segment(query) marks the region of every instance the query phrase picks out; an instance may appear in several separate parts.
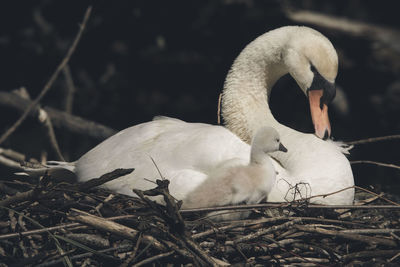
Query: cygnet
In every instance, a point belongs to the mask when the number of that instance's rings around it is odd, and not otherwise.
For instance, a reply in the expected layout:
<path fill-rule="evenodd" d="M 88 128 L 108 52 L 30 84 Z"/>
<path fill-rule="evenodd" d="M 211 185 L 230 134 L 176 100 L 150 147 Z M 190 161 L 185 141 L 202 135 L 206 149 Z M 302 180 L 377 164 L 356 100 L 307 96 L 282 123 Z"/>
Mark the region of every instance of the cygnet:
<path fill-rule="evenodd" d="M 250 204 L 255 204 L 266 198 L 274 185 L 276 177 L 276 173 L 270 157 L 269 158 L 268 153 L 278 151 L 287 152 L 287 150 L 281 142 L 278 132 L 272 127 L 267 126 L 259 129 L 252 140 L 251 144 L 250 161 L 248 165 L 239 165 L 235 164 L 235 159 L 228 160 L 212 171 L 206 180 L 187 195 L 183 202 L 183 209 L 206 207 L 210 207 L 239 204 L 243 203 Z M 248 216 L 249 212 L 231 212 L 223 211 L 210 214 L 212 219 L 217 220 L 230 220 L 242 218 Z"/>

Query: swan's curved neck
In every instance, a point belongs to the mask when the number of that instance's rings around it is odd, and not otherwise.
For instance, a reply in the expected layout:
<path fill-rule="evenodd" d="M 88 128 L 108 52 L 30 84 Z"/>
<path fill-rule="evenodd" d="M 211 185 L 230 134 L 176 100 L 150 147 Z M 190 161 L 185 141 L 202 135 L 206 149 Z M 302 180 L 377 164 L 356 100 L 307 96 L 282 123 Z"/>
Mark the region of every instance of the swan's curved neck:
<path fill-rule="evenodd" d="M 269 108 L 268 101 L 269 95 L 273 86 L 277 80 L 288 72 L 288 71 L 282 60 L 282 54 L 287 38 L 285 35 L 275 35 L 271 38 L 273 33 L 270 32 L 261 36 L 248 45 L 237 58 L 227 76 L 224 86 L 222 101 L 222 114 L 226 127 L 236 134 L 243 140 L 249 143 L 254 133 L 260 126 L 267 125 L 274 127 L 281 134 L 280 128 L 285 126 L 278 123 L 273 116 Z"/>

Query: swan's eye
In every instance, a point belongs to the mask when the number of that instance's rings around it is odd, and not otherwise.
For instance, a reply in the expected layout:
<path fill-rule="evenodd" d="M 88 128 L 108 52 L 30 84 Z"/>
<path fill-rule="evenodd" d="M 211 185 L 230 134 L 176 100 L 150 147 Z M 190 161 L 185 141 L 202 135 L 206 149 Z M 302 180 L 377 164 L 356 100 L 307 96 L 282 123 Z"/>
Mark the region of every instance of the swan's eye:
<path fill-rule="evenodd" d="M 277 140 L 275 141 L 279 143 L 281 141 L 279 139 L 275 139 Z"/>

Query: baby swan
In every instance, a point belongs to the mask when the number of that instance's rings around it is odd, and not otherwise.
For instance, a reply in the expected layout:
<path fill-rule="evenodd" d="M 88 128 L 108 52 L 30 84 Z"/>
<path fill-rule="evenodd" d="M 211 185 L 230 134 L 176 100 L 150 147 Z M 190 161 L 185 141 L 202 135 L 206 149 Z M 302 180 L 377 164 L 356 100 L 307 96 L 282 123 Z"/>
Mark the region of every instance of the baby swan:
<path fill-rule="evenodd" d="M 193 208 L 208 207 L 228 205 L 243 203 L 250 204 L 255 204 L 267 197 L 275 182 L 276 177 L 276 173 L 270 157 L 267 153 L 279 151 L 287 152 L 287 150 L 280 141 L 279 133 L 272 127 L 267 126 L 259 128 L 251 142 L 250 161 L 248 165 L 235 165 L 235 159 L 227 160 L 214 170 L 206 179 L 203 183 L 198 186 L 184 198 L 182 208 Z M 228 220 L 237 219 L 248 216 L 249 212 L 241 212 L 237 213 L 229 213 L 212 218 L 218 220 Z M 218 212 L 211 215 L 225 213 L 223 212 Z"/>

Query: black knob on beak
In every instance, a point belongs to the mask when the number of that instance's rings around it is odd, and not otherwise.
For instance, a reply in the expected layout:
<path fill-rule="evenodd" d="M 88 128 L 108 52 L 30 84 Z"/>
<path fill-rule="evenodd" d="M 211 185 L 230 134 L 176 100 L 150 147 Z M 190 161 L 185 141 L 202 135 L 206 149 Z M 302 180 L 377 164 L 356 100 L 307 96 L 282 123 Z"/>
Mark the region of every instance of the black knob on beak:
<path fill-rule="evenodd" d="M 281 143 L 279 145 L 279 151 L 286 152 L 288 151 L 286 147 Z"/>

